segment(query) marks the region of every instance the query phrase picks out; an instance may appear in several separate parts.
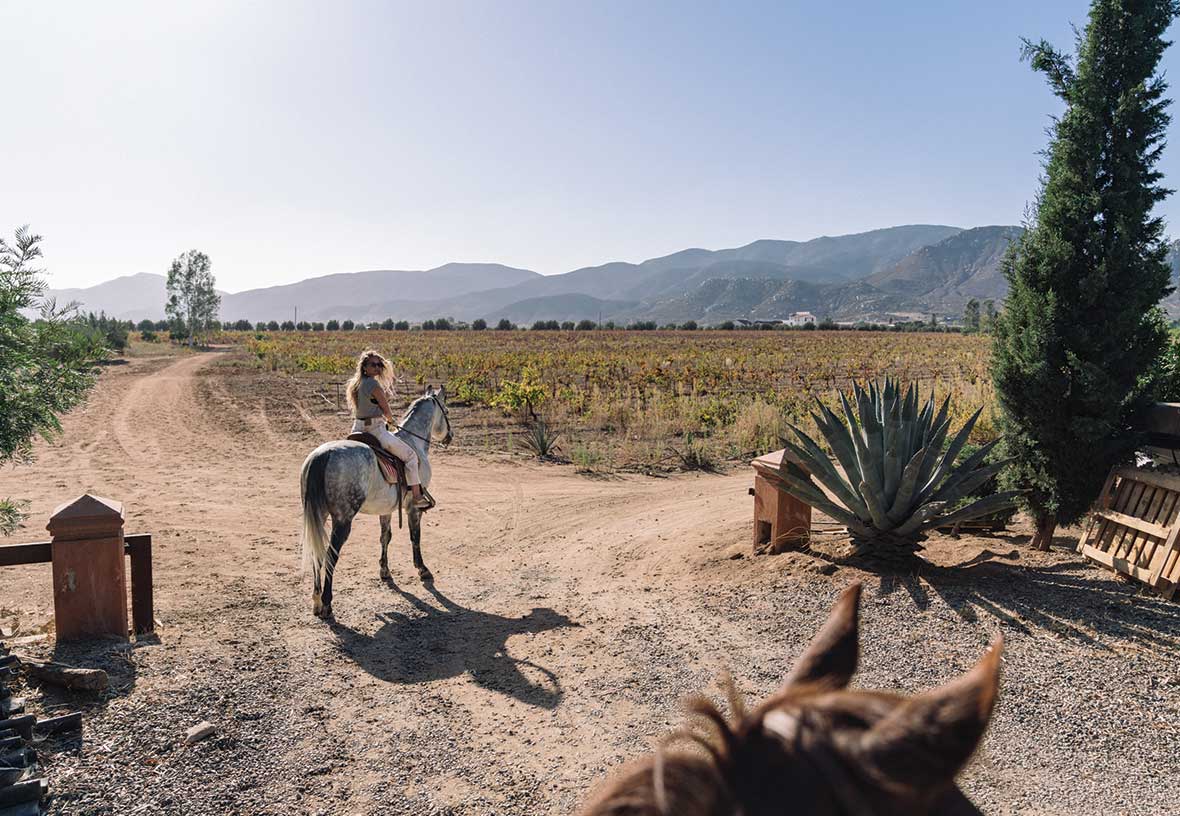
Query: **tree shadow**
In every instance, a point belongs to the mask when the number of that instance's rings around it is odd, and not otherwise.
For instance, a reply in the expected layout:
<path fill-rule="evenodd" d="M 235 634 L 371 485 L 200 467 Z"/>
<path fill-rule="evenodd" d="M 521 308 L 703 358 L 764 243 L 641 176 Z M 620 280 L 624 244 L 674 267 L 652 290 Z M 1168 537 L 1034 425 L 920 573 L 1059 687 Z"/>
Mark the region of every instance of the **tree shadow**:
<path fill-rule="evenodd" d="M 387 580 L 386 584 L 412 605 L 417 615 L 393 611 L 380 613 L 381 627 L 370 636 L 335 621 L 331 625 L 341 651 L 372 676 L 390 683 L 415 684 L 468 674 L 478 686 L 504 694 L 529 705 L 547 709 L 555 709 L 563 695 L 559 679 L 552 671 L 529 660 L 511 657 L 505 644 L 512 635 L 541 632 L 580 625 L 550 608 L 537 608 L 516 619 L 461 607 L 431 584 L 424 587 L 441 606 L 428 603 Z"/>
<path fill-rule="evenodd" d="M 1053 564 L 1028 565 L 1018 562 L 1018 550 L 1002 553 L 986 550 L 965 562 L 947 566 L 920 561 L 905 569 L 874 568 L 858 563 L 854 565 L 874 572 L 881 578 L 877 594 L 884 596 L 904 589 L 918 609 L 927 610 L 936 595 L 965 621 L 977 622 L 982 614 L 996 619 L 1002 626 L 1028 635 L 1038 630 L 1099 649 L 1110 649 L 1107 638 L 1135 641 L 1173 655 L 1180 655 L 1180 605 L 1156 596 L 1140 584 L 1131 583 L 1115 574 L 1096 571 L 1095 565 L 1081 556 Z M 1056 549 L 1073 551 L 1072 541 L 1055 539 Z M 1019 537 L 997 536 L 1008 544 Z"/>

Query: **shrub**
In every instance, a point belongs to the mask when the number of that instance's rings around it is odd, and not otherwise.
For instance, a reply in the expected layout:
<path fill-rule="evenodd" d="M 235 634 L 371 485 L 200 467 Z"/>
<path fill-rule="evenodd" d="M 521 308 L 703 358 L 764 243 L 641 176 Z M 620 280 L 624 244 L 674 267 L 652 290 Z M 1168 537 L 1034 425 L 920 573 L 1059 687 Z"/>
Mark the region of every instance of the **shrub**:
<path fill-rule="evenodd" d="M 479 331 L 486 330 L 487 324 L 485 320 L 481 318 L 478 318 L 473 321 L 471 325 L 472 330 Z"/>
<path fill-rule="evenodd" d="M 820 413 L 812 416 L 844 472 L 838 471 L 822 448 L 803 431 L 790 425 L 798 442 L 783 440 L 788 451 L 799 461 L 810 476 L 791 465 L 786 456 L 776 480 L 786 492 L 820 510 L 848 528 L 859 553 L 889 557 L 912 556 L 926 530 L 998 512 L 1013 506 L 1019 491 L 999 492 L 955 510 L 950 509 L 1003 469 L 1004 461 L 983 465 L 985 458 L 998 440 L 986 444 L 956 467 L 955 463 L 982 409 L 975 412 L 944 449 L 950 425 L 949 397 L 936 412 L 933 393 L 921 409 L 915 384 L 903 392 L 897 383 L 887 378 L 883 388 L 871 382 L 866 390 L 854 383 L 852 395 L 839 394 L 844 416 L 840 418 L 820 402 Z M 837 500 L 831 500 L 811 479 L 825 486 Z"/>
<path fill-rule="evenodd" d="M 538 419 L 529 425 L 523 435 L 522 439 L 524 446 L 540 459 L 553 459 L 560 450 L 560 436 L 552 431 L 544 420 Z"/>

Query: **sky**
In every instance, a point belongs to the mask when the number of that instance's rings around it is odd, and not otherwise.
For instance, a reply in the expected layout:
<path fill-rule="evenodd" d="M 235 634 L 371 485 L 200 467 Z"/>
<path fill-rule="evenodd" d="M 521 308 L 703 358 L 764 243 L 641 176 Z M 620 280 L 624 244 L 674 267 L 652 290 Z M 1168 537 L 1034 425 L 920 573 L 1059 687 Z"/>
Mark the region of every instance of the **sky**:
<path fill-rule="evenodd" d="M 1071 22 L 1083 27 L 1089 3 L 1079 0 L 772 2 L 660 3 L 638 0 L 418 2 L 24 2 L 0 0 L 0 76 L 5 77 L 5 123 L 0 129 L 0 235 L 26 223 L 43 236 L 44 264 L 52 288 L 77 287 L 143 271 L 165 274 L 172 258 L 191 247 L 209 254 L 219 288 L 231 292 L 364 269 L 426 269 L 452 261 L 497 262 L 551 274 L 615 260 L 638 261 L 691 247 L 725 248 L 764 238 L 803 240 L 910 223 L 974 226 L 1019 223 L 1036 191 L 1049 117 L 1062 109 L 1039 76 L 1018 59 L 1022 35 L 1072 48 Z M 1180 145 L 1166 151 L 1160 168 L 1169 179 L 1180 177 Z M 1160 206 L 1173 234 L 1180 236 L 1179 195 Z M 1174 47 L 1164 58 L 1165 71 L 1180 61 Z"/>

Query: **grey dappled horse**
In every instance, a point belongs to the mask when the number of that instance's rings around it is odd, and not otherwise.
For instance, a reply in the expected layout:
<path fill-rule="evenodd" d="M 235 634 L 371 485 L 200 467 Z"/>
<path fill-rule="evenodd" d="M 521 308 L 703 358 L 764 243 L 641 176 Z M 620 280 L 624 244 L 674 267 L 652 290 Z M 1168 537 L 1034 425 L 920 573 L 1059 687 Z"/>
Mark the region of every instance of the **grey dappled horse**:
<path fill-rule="evenodd" d="M 392 536 L 391 516 L 398 506 L 398 486 L 388 484 L 380 471 L 375 453 L 364 443 L 338 439 L 321 445 L 306 458 L 301 470 L 301 493 L 303 505 L 303 553 L 313 572 L 313 612 L 324 619 L 332 617 L 332 576 L 342 547 L 349 536 L 353 519 L 359 513 L 379 516 L 381 525 L 380 577 L 389 578 L 387 548 Z M 432 477 L 428 451 L 431 440 L 449 443 L 452 435 L 445 399 L 445 390 L 428 386 L 424 395 L 413 402 L 402 417 L 395 434 L 417 451 L 422 487 L 427 488 Z M 407 490 L 402 499 L 404 510 L 408 517 L 414 564 L 423 583 L 434 578 L 423 562 L 420 549 L 421 511 L 414 506 Z M 324 528 L 329 515 L 332 521 L 330 541 Z"/>

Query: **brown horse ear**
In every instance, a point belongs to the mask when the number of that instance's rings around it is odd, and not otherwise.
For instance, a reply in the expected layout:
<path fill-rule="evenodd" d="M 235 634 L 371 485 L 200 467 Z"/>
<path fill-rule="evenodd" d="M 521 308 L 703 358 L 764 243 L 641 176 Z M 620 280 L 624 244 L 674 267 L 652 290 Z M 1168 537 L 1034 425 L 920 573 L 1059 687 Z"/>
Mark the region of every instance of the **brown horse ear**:
<path fill-rule="evenodd" d="M 950 782 L 971 757 L 983 736 L 998 693 L 1003 637 L 997 636 L 987 654 L 966 674 L 936 689 L 905 701 L 868 731 L 860 740 L 859 756 L 884 779 L 915 790 L 927 789 Z"/>
<path fill-rule="evenodd" d="M 830 613 L 828 619 L 796 662 L 785 681 L 785 685 L 802 684 L 820 684 L 835 689 L 846 687 L 857 668 L 858 658 L 858 608 L 862 587 L 861 583 L 854 583 L 843 592 Z"/>

